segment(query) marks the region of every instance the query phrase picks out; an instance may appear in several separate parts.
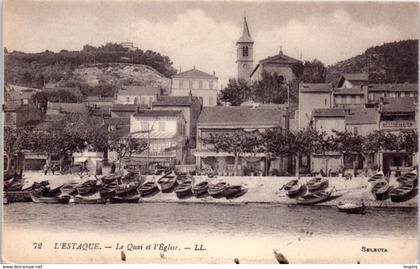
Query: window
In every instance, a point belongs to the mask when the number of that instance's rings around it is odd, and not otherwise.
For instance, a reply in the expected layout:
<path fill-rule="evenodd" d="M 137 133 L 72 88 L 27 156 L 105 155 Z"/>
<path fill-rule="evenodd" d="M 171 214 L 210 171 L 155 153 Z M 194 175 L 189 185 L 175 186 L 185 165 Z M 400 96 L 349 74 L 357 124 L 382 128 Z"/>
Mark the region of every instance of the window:
<path fill-rule="evenodd" d="M 346 102 L 347 104 L 351 104 L 351 96 L 346 96 Z"/>
<path fill-rule="evenodd" d="M 126 100 L 127 103 L 131 102 L 130 101 L 130 97 L 127 97 Z"/>
<path fill-rule="evenodd" d="M 414 97 L 414 93 L 412 92 L 410 92 L 409 96 L 412 97 Z"/>
<path fill-rule="evenodd" d="M 183 79 L 179 80 L 179 88 L 183 88 L 183 80 L 181 80 Z"/>
<path fill-rule="evenodd" d="M 151 106 L 154 98 L 152 97 L 154 96 L 149 96 L 149 103 L 148 101 L 149 106 Z"/>
<path fill-rule="evenodd" d="M 242 53 L 243 57 L 248 57 L 249 53 L 248 52 L 248 47 L 246 46 L 245 45 L 242 49 Z"/>
<path fill-rule="evenodd" d="M 212 89 L 213 89 L 213 81 L 210 81 L 209 84 L 209 88 Z"/>
<path fill-rule="evenodd" d="M 213 96 L 209 96 L 209 106 L 213 106 Z"/>
<path fill-rule="evenodd" d="M 202 89 L 203 85 L 203 81 L 201 79 L 199 82 L 199 89 Z"/>
<path fill-rule="evenodd" d="M 144 105 L 146 103 L 145 96 L 141 96 L 141 104 Z"/>
<path fill-rule="evenodd" d="M 138 98 L 136 96 L 134 99 L 134 104 L 137 104 L 138 102 Z"/>
<path fill-rule="evenodd" d="M 373 100 L 374 98 L 374 94 L 373 93 L 369 93 L 369 100 Z"/>
<path fill-rule="evenodd" d="M 400 95 L 400 97 L 405 97 L 405 92 L 401 92 Z"/>
<path fill-rule="evenodd" d="M 354 135 L 358 135 L 358 127 L 354 127 Z"/>
<path fill-rule="evenodd" d="M 395 97 L 395 92 L 392 92 L 388 95 L 391 97 Z"/>
<path fill-rule="evenodd" d="M 191 80 L 189 80 L 189 88 L 192 89 L 193 87 L 193 81 Z"/>
<path fill-rule="evenodd" d="M 356 96 L 355 104 L 356 102 L 356 104 L 360 104 L 360 96 Z"/>
<path fill-rule="evenodd" d="M 165 132 L 165 122 L 159 122 L 158 125 L 159 131 Z"/>
<path fill-rule="evenodd" d="M 325 97 L 324 102 L 326 106 L 327 104 L 327 99 Z"/>

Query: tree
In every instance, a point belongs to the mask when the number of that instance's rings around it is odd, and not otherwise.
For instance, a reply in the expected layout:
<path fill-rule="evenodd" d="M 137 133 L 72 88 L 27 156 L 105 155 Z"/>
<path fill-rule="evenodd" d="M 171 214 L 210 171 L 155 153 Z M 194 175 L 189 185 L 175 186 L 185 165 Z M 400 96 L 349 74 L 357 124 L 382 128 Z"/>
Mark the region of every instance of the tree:
<path fill-rule="evenodd" d="M 120 171 L 122 167 L 122 160 L 126 157 L 131 158 L 132 154 L 135 153 L 141 153 L 148 149 L 149 147 L 148 143 L 146 141 L 137 139 L 133 139 L 130 135 L 127 136 L 118 138 L 110 139 L 108 145 L 110 150 L 116 152 L 118 156 L 119 168 Z"/>
<path fill-rule="evenodd" d="M 398 141 L 399 149 L 399 150 L 403 150 L 407 152 L 412 153 L 418 152 L 418 134 L 417 130 L 404 130 L 399 133 Z"/>
<path fill-rule="evenodd" d="M 317 153 L 325 157 L 326 164 L 325 168 L 326 170 L 324 171 L 328 174 L 328 168 L 329 158 L 330 158 L 328 153 L 333 152 L 336 148 L 336 144 L 333 136 L 332 135 L 328 135 L 326 131 L 320 131 L 315 134 L 314 149 L 315 153 Z"/>
<path fill-rule="evenodd" d="M 226 152 L 234 155 L 234 176 L 238 175 L 237 174 L 239 157 L 247 153 L 257 153 L 258 149 L 259 142 L 258 135 L 254 133 L 249 133 L 241 131 L 235 131 L 237 132 L 225 133 L 215 133 L 217 134 L 210 133 L 209 138 L 201 138 L 202 142 L 205 144 L 213 146 L 216 152 Z"/>
<path fill-rule="evenodd" d="M 315 129 L 311 128 L 306 128 L 295 131 L 278 129 L 267 130 L 265 136 L 264 134 L 264 139 L 267 139 L 268 150 L 277 156 L 280 156 L 284 154 L 289 154 L 295 157 L 296 165 L 296 177 L 300 178 L 299 170 L 300 168 L 300 158 L 303 156 L 309 156 L 316 151 L 317 147 L 316 141 L 317 141 L 319 134 Z"/>
<path fill-rule="evenodd" d="M 288 86 L 285 82 L 284 77 L 275 73 L 271 74 L 265 71 L 262 74 L 262 78 L 253 85 L 253 92 L 254 100 L 258 102 L 265 103 L 273 103 L 280 104 L 287 103 L 288 93 Z"/>
<path fill-rule="evenodd" d="M 229 103 L 233 106 L 238 106 L 242 103 L 246 101 L 250 101 L 252 97 L 252 88 L 248 85 L 246 81 L 242 79 L 235 80 L 234 78 L 230 78 L 227 87 L 226 87 L 220 91 L 219 95 L 219 99 L 225 102 Z"/>
<path fill-rule="evenodd" d="M 324 64 L 320 61 L 316 59 L 315 59 L 311 61 L 305 61 L 304 65 L 304 69 L 301 80 L 305 83 L 325 83 L 326 78 L 327 70 Z"/>

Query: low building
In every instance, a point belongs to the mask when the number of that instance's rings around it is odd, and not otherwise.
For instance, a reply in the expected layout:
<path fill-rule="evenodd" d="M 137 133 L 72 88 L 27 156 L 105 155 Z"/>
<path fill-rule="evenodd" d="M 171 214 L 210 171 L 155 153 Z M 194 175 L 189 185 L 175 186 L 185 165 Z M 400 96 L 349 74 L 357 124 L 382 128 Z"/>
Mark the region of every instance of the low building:
<path fill-rule="evenodd" d="M 116 97 L 115 103 L 120 104 L 128 104 L 141 105 L 150 107 L 153 101 L 156 100 L 156 96 L 161 94 L 160 88 L 152 86 L 122 86 L 118 91 Z"/>
<path fill-rule="evenodd" d="M 206 73 L 195 68 L 185 71 L 180 73 L 172 76 L 171 85 L 171 96 L 189 96 L 191 92 L 192 96 L 202 97 L 203 107 L 213 106 L 217 106 L 217 95 L 218 79 L 213 71 L 213 75 Z"/>
<path fill-rule="evenodd" d="M 352 87 L 367 85 L 368 81 L 368 74 L 364 73 L 346 73 L 342 74 L 337 84 L 337 88 L 354 88 Z"/>
<path fill-rule="evenodd" d="M 363 108 L 367 102 L 367 86 L 359 86 L 351 88 L 347 89 L 348 88 L 335 89 L 333 92 L 333 107 L 340 108 Z"/>
<path fill-rule="evenodd" d="M 89 110 L 87 106 L 83 103 L 57 103 L 49 102 L 48 101 L 46 114 L 48 115 L 55 114 L 53 115 L 62 114 L 76 113 L 79 114 L 88 114 Z"/>
<path fill-rule="evenodd" d="M 197 168 L 205 170 L 210 169 L 219 173 L 224 173 L 233 174 L 235 169 L 234 164 L 234 154 L 226 152 L 216 152 L 212 146 L 203 144 L 201 138 L 208 138 L 211 134 L 235 132 L 239 131 L 248 132 L 263 132 L 268 129 L 277 128 L 287 128 L 288 121 L 286 109 L 270 108 L 254 108 L 242 106 L 229 106 L 225 107 L 219 106 L 204 108 L 199 118 L 197 126 L 197 148 L 195 152 Z M 275 158 L 267 160 L 267 156 L 263 153 L 239 155 L 238 170 L 238 175 L 263 174 L 267 169 L 270 174 L 275 170 L 280 174 L 285 173 L 288 169 L 288 158 Z"/>
<path fill-rule="evenodd" d="M 87 96 L 83 101 L 83 103 L 87 104 L 89 106 L 95 106 L 99 107 L 110 106 L 114 105 L 115 99 L 114 97 L 110 97 L 92 96 Z"/>
<path fill-rule="evenodd" d="M 182 111 L 167 111 L 145 110 L 143 111 L 139 111 L 130 117 L 130 137 L 133 139 L 137 139 L 145 142 L 149 145 L 149 149 L 139 154 L 133 154 L 128 161 L 138 163 L 149 170 L 157 165 L 169 167 L 172 167 L 177 164 L 183 164 L 185 155 L 185 144 L 186 140 L 185 133 L 185 120 Z"/>
<path fill-rule="evenodd" d="M 401 83 L 399 84 L 369 84 L 368 91 L 368 103 L 377 103 L 381 101 L 381 98 L 396 98 L 411 97 L 418 98 L 418 84 Z"/>

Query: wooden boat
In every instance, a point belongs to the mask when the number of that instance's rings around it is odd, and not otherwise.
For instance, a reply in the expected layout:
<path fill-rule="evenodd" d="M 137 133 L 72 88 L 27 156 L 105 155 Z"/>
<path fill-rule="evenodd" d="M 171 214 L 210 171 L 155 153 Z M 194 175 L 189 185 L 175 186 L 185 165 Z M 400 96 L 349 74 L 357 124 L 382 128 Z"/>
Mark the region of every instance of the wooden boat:
<path fill-rule="evenodd" d="M 192 191 L 193 181 L 189 179 L 187 179 L 183 181 L 182 184 L 178 185 L 176 189 L 175 190 L 175 194 L 176 194 L 178 198 L 185 198 L 190 196 L 193 194 Z"/>
<path fill-rule="evenodd" d="M 2 193 L 5 195 L 2 197 L 8 201 L 8 203 L 21 202 L 31 202 L 32 200 L 31 195 L 31 191 L 7 191 Z"/>
<path fill-rule="evenodd" d="M 349 203 L 339 202 L 337 205 L 338 210 L 341 212 L 347 213 L 350 214 L 363 214 L 365 211 L 365 207 L 364 203 Z"/>
<path fill-rule="evenodd" d="M 76 188 L 78 184 L 77 182 L 70 182 L 65 184 L 60 188 L 61 193 L 64 194 L 72 195 L 78 192 Z"/>
<path fill-rule="evenodd" d="M 295 184 L 297 185 L 293 185 L 287 192 L 287 196 L 291 199 L 304 195 L 307 191 L 307 186 L 304 184 Z"/>
<path fill-rule="evenodd" d="M 395 188 L 390 191 L 389 194 L 390 197 L 392 202 L 402 202 L 406 201 L 411 198 L 412 198 L 412 195 L 415 189 L 415 187 L 413 183 L 408 183 L 406 184 L 402 184 Z"/>
<path fill-rule="evenodd" d="M 224 182 L 220 182 L 218 183 L 209 185 L 208 190 L 207 189 L 208 194 L 215 198 L 220 198 L 225 196 L 225 190 L 229 185 L 228 183 Z"/>
<path fill-rule="evenodd" d="M 92 197 L 76 195 L 75 197 L 74 195 L 74 203 L 79 204 L 106 204 L 107 200 L 107 198 L 99 197 L 99 199 L 96 195 L 93 199 Z"/>
<path fill-rule="evenodd" d="M 108 198 L 113 195 L 115 194 L 115 190 L 117 186 L 116 182 L 112 182 L 112 183 L 102 185 L 99 190 L 100 197 L 104 198 Z"/>
<path fill-rule="evenodd" d="M 326 201 L 331 195 L 333 191 L 333 189 L 327 191 L 326 190 L 314 193 L 309 193 L 300 197 L 296 198 L 297 202 L 297 204 L 302 205 L 311 205 L 321 203 Z"/>
<path fill-rule="evenodd" d="M 225 195 L 226 199 L 232 199 L 237 198 L 244 195 L 248 190 L 248 188 L 242 185 L 232 185 L 234 186 L 230 186 L 226 187 L 225 191 Z"/>
<path fill-rule="evenodd" d="M 138 194 L 133 194 L 135 195 L 127 196 L 112 196 L 108 199 L 110 199 L 110 203 L 139 203 L 140 199 L 140 195 Z"/>
<path fill-rule="evenodd" d="M 392 187 L 389 184 L 386 180 L 380 180 L 373 184 L 372 188 L 371 189 L 372 194 L 374 195 L 376 200 L 385 200 L 389 198 L 389 193 Z"/>
<path fill-rule="evenodd" d="M 113 173 L 115 174 L 110 174 L 105 176 L 101 178 L 101 181 L 106 184 L 111 183 L 115 181 L 120 180 L 122 177 L 122 175 L 117 173 Z"/>
<path fill-rule="evenodd" d="M 137 192 L 137 188 L 140 186 L 140 182 L 136 181 L 138 182 L 132 182 L 119 185 L 115 188 L 115 195 L 119 195 L 120 196 L 132 194 L 132 193 Z"/>
<path fill-rule="evenodd" d="M 138 190 L 141 196 L 141 197 L 150 196 L 154 194 L 159 191 L 159 189 L 156 183 L 152 181 L 149 181 L 139 187 Z"/>
<path fill-rule="evenodd" d="M 295 180 L 292 180 L 287 183 L 283 186 L 283 189 L 287 191 L 288 190 L 289 190 L 295 185 L 298 183 L 298 180 L 294 179 Z"/>
<path fill-rule="evenodd" d="M 209 182 L 207 181 L 203 181 L 193 186 L 192 191 L 195 197 L 200 197 L 205 194 L 206 194 L 209 186 Z"/>
<path fill-rule="evenodd" d="M 402 184 L 411 183 L 413 183 L 414 186 L 417 186 L 418 182 L 418 177 L 417 170 L 412 170 L 414 171 L 409 172 L 398 178 L 397 179 L 398 182 Z"/>
<path fill-rule="evenodd" d="M 65 195 L 54 197 L 47 197 L 39 196 L 33 193 L 31 193 L 31 198 L 33 202 L 38 203 L 57 204 L 68 204 L 70 200 L 70 196 L 69 195 Z"/>
<path fill-rule="evenodd" d="M 382 172 L 378 172 L 367 180 L 370 182 L 374 182 L 379 180 L 383 180 L 384 178 L 384 173 Z"/>
<path fill-rule="evenodd" d="M 309 192 L 311 192 L 320 191 L 325 189 L 329 186 L 329 182 L 327 179 L 319 178 L 314 178 L 310 180 L 306 183 Z"/>
<path fill-rule="evenodd" d="M 19 180 L 12 180 L 10 183 L 5 186 L 5 190 L 10 191 L 22 191 L 23 186 L 23 182 Z"/>
<path fill-rule="evenodd" d="M 140 180 L 140 173 L 136 172 L 128 172 L 126 175 L 121 178 L 121 182 L 124 183 L 139 182 Z"/>
<path fill-rule="evenodd" d="M 159 186 L 162 193 L 169 193 L 173 191 L 178 185 L 178 183 L 175 177 L 167 177 L 163 176 L 165 177 L 160 178 L 157 182 Z"/>
<path fill-rule="evenodd" d="M 80 185 L 76 187 L 77 190 L 80 195 L 88 195 L 96 192 L 98 189 L 96 183 L 98 182 L 95 180 L 90 180 L 86 181 Z"/>

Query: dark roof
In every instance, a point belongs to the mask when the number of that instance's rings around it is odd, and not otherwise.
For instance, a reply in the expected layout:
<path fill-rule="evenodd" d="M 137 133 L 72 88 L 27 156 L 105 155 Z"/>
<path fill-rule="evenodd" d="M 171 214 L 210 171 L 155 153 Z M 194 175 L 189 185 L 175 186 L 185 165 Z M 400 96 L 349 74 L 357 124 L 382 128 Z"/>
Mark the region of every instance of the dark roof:
<path fill-rule="evenodd" d="M 312 114 L 314 118 L 315 117 L 345 117 L 347 113 L 346 114 L 346 110 L 341 108 L 326 108 L 322 109 L 314 109 Z"/>
<path fill-rule="evenodd" d="M 140 109 L 147 109 L 148 107 L 148 106 L 144 104 L 145 105 L 127 104 L 114 104 L 111 109 L 111 111 L 118 112 L 134 112 L 137 110 L 137 106 Z"/>
<path fill-rule="evenodd" d="M 185 96 L 159 96 L 157 100 L 153 101 L 152 106 L 190 106 L 195 102 L 199 101 L 199 97 L 195 96 Z"/>
<path fill-rule="evenodd" d="M 180 115 L 182 115 L 182 111 L 161 110 L 160 110 L 143 110 L 134 114 L 133 116 L 138 117 L 176 117 Z"/>
<path fill-rule="evenodd" d="M 193 68 L 193 69 L 182 72 L 178 74 L 172 76 L 172 78 L 194 78 L 211 79 L 217 79 L 217 77 L 204 72 L 199 70 L 195 68 Z"/>
<path fill-rule="evenodd" d="M 401 83 L 399 84 L 369 84 L 369 92 L 392 92 L 401 91 L 418 92 L 418 84 Z"/>
<path fill-rule="evenodd" d="M 351 109 L 349 113 L 345 116 L 345 120 L 346 124 L 353 124 L 351 125 L 358 124 L 373 124 L 377 123 L 379 114 L 377 109 L 373 108 L 362 108 L 358 109 Z"/>
<path fill-rule="evenodd" d="M 244 17 L 243 27 L 243 31 L 242 35 L 237 42 L 238 43 L 253 43 L 253 41 L 250 34 L 249 28 L 247 22 L 246 17 Z"/>
<path fill-rule="evenodd" d="M 160 93 L 160 89 L 158 87 L 150 86 L 122 86 L 121 90 L 119 90 L 117 94 L 122 95 L 129 95 L 148 96 L 155 96 L 155 95 Z"/>
<path fill-rule="evenodd" d="M 279 54 L 272 56 L 266 58 L 259 61 L 260 64 L 275 63 L 286 63 L 291 64 L 299 62 L 301 62 L 301 61 L 286 55 L 281 52 L 283 51 L 280 51 Z"/>
<path fill-rule="evenodd" d="M 112 118 L 109 118 L 105 121 L 110 125 L 130 125 L 130 118 L 128 117 L 110 117 Z"/>
<path fill-rule="evenodd" d="M 89 111 L 88 110 L 87 106 L 83 103 L 58 103 L 48 102 L 47 109 L 48 110 L 58 110 L 62 113 L 86 113 Z"/>
<path fill-rule="evenodd" d="M 300 92 L 305 93 L 328 93 L 332 92 L 333 87 L 332 84 L 328 83 L 301 83 L 299 89 L 300 87 Z"/>
<path fill-rule="evenodd" d="M 59 121 L 64 119 L 65 115 L 61 114 L 46 114 L 45 117 L 45 121 L 53 122 L 54 121 Z"/>
<path fill-rule="evenodd" d="M 417 98 L 409 97 L 404 97 L 400 98 L 384 98 L 384 104 L 381 106 L 380 111 L 382 113 L 406 113 L 415 112 L 418 108 L 418 102 Z"/>
<path fill-rule="evenodd" d="M 364 95 L 364 91 L 359 88 L 338 88 L 340 89 L 336 89 L 333 91 L 334 95 Z"/>
<path fill-rule="evenodd" d="M 203 108 L 198 120 L 198 126 L 233 126 L 237 125 L 244 126 L 244 125 L 249 126 L 272 125 L 280 127 L 281 120 L 286 113 L 284 109 L 256 108 L 252 108 L 240 106 L 218 106 L 214 107 L 207 107 Z"/>
<path fill-rule="evenodd" d="M 85 102 L 112 102 L 114 101 L 114 97 L 108 97 L 92 96 L 87 96 L 85 100 L 82 101 Z"/>

